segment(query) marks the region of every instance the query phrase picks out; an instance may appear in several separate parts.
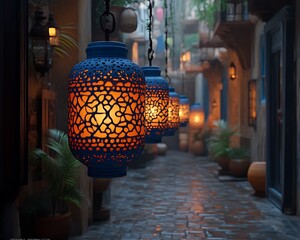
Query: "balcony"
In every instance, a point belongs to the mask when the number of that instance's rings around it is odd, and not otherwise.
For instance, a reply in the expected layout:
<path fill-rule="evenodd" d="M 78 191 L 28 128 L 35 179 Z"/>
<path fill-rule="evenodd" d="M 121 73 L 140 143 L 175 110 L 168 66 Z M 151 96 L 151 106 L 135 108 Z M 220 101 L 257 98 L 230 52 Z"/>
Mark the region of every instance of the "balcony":
<path fill-rule="evenodd" d="M 259 0 L 248 0 L 249 2 L 249 12 L 254 15 L 258 17 L 263 21 L 267 21 L 278 11 L 284 6 L 288 4 L 292 4 L 293 2 L 293 0 L 263 0 L 265 1 Z"/>
<path fill-rule="evenodd" d="M 216 3 L 218 6 L 219 11 L 216 14 L 216 22 L 214 30 L 214 35 L 219 36 L 222 40 L 226 47 L 236 51 L 240 59 L 242 65 L 244 69 L 248 68 L 250 67 L 251 41 L 254 31 L 254 24 L 250 20 L 250 15 L 248 9 L 248 0 L 217 0 Z"/>

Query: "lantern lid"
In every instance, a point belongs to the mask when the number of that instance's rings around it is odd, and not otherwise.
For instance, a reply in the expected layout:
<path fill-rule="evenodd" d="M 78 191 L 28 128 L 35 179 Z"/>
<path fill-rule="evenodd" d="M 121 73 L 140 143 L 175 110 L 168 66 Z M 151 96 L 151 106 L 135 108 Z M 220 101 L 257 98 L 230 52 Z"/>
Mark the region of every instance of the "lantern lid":
<path fill-rule="evenodd" d="M 120 42 L 112 41 L 96 41 L 98 42 L 93 42 L 89 43 L 87 49 L 86 48 L 87 58 L 109 57 L 126 58 L 127 58 L 128 50 L 125 44 Z"/>
<path fill-rule="evenodd" d="M 202 108 L 201 103 L 194 103 L 191 107 L 191 111 L 193 109 L 197 109 Z"/>
<path fill-rule="evenodd" d="M 189 103 L 189 99 L 184 95 L 180 95 L 179 97 L 180 103 L 187 104 Z"/>
<path fill-rule="evenodd" d="M 179 98 L 179 96 L 175 91 L 174 87 L 169 87 L 169 96 L 173 98 Z"/>
<path fill-rule="evenodd" d="M 144 73 L 145 77 L 152 76 L 159 76 L 161 75 L 161 71 L 159 67 L 153 66 L 143 66 L 145 67 L 141 67 L 141 68 Z"/>

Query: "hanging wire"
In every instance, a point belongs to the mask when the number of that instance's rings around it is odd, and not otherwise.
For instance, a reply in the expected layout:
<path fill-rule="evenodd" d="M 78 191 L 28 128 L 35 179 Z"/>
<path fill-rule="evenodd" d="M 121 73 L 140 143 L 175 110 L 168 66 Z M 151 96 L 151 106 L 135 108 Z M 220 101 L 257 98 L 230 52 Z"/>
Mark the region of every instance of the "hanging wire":
<path fill-rule="evenodd" d="M 149 22 L 147 27 L 149 32 L 149 43 L 148 56 L 149 66 L 152 66 L 152 62 L 154 53 L 153 47 L 152 36 L 152 24 L 153 18 L 152 9 L 154 4 L 154 0 L 148 0 L 149 4 L 148 8 L 149 12 Z"/>
<path fill-rule="evenodd" d="M 170 86 L 171 83 L 171 79 L 168 75 L 168 41 L 167 43 L 168 37 L 168 7 L 167 0 L 164 0 L 165 17 L 165 78 L 168 79 L 169 83 Z"/>
<path fill-rule="evenodd" d="M 172 59 L 172 63 L 173 63 L 174 53 L 175 52 L 174 49 L 175 43 L 174 45 L 175 34 L 174 19 L 173 21 L 174 12 L 173 1 L 171 0 L 170 3 L 170 12 L 171 28 L 171 32 L 173 41 L 171 55 Z"/>
<path fill-rule="evenodd" d="M 105 10 L 103 13 L 100 17 L 100 24 L 101 28 L 105 33 L 105 40 L 108 41 L 109 41 L 109 34 L 113 32 L 114 32 L 116 23 L 115 20 L 115 18 L 112 12 L 110 12 L 110 0 L 104 0 L 105 4 Z"/>

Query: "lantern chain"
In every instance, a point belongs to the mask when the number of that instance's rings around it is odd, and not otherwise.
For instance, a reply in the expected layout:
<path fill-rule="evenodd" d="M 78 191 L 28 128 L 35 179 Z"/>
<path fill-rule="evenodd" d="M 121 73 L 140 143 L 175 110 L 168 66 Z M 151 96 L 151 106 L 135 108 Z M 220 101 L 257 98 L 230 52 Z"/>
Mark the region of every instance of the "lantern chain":
<path fill-rule="evenodd" d="M 171 29 L 171 35 L 172 33 L 171 37 L 173 41 L 174 42 L 175 36 L 175 32 L 174 28 L 175 30 L 174 23 L 174 18 L 173 20 L 174 12 L 173 1 L 171 0 L 170 3 L 170 13 Z M 172 62 L 173 64 L 174 56 L 174 43 L 172 45 L 172 52 L 171 50 L 170 54 L 171 52 Z"/>
<path fill-rule="evenodd" d="M 152 9 L 154 4 L 154 0 L 148 0 L 149 4 L 148 8 L 149 10 L 149 22 L 147 27 L 149 32 L 149 43 L 148 56 L 149 66 L 152 66 L 152 62 L 154 53 L 153 47 L 152 36 L 152 24 L 153 18 Z"/>
<path fill-rule="evenodd" d="M 168 79 L 170 85 L 171 81 L 171 79 L 168 75 L 168 41 L 167 43 L 168 35 L 168 9 L 167 0 L 164 0 L 165 17 L 165 78 Z"/>
<path fill-rule="evenodd" d="M 105 10 L 101 16 L 100 17 L 100 24 L 101 28 L 105 33 L 105 40 L 108 41 L 109 41 L 109 34 L 113 32 L 114 32 L 116 23 L 115 18 L 112 12 L 110 12 L 110 0 L 104 0 L 105 4 Z"/>

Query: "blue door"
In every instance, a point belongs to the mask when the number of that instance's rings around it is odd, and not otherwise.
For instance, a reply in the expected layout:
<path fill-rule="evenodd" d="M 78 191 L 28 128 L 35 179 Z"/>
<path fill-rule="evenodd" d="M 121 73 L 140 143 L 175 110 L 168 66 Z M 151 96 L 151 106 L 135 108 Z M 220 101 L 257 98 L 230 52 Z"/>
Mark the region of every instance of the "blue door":
<path fill-rule="evenodd" d="M 266 86 L 267 94 L 266 98 L 267 110 L 267 190 L 268 198 L 283 212 L 290 214 L 294 214 L 296 209 L 296 133 L 296 86 L 294 74 L 294 24 L 293 11 L 291 7 L 284 7 L 265 25 L 266 73 Z"/>

